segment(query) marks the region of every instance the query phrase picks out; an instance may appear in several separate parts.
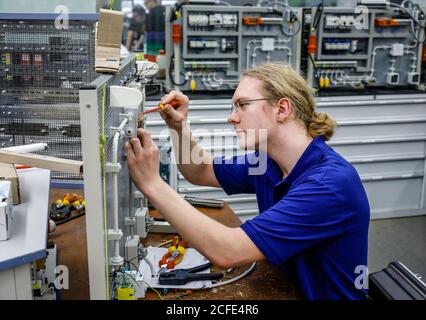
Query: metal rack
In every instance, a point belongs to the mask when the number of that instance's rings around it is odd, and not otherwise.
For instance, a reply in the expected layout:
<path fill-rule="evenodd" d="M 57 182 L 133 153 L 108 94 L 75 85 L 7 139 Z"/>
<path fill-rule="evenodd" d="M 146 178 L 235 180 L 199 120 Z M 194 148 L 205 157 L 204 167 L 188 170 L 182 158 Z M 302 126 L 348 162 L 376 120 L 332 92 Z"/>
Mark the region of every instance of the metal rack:
<path fill-rule="evenodd" d="M 97 76 L 94 69 L 95 49 L 95 22 L 98 15 L 88 14 L 81 14 L 76 17 L 71 16 L 67 29 L 58 29 L 55 25 L 55 19 L 49 14 L 1 14 L 0 20 L 0 147 L 8 147 L 32 143 L 43 142 L 48 144 L 48 149 L 39 153 L 46 155 L 76 160 L 81 160 L 80 115 L 79 116 L 78 93 L 79 87 L 92 81 Z M 80 180 L 82 176 L 53 172 L 52 178 Z"/>

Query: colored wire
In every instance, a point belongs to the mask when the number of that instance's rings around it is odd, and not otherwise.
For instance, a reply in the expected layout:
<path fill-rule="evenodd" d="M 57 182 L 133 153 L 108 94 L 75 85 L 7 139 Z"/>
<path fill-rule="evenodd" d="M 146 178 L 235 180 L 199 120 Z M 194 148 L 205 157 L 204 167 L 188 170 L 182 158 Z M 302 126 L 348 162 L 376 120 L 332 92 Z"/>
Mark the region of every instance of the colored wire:
<path fill-rule="evenodd" d="M 170 240 L 168 240 L 164 242 L 157 245 L 156 247 L 161 247 L 172 242 L 174 240 L 172 239 Z"/>
<path fill-rule="evenodd" d="M 141 280 L 151 289 L 157 294 L 161 301 L 163 298 L 161 294 L 155 288 L 151 287 L 151 285 L 143 279 Z M 131 265 L 136 268 L 137 272 L 140 274 L 139 270 L 136 266 L 135 264 L 130 261 L 125 260 L 125 262 Z M 132 275 L 128 274 L 137 285 L 140 286 L 138 282 L 137 284 L 136 278 L 135 280 Z"/>
<path fill-rule="evenodd" d="M 204 288 L 214 288 L 229 284 L 234 282 L 242 278 L 247 275 L 253 271 L 257 264 L 256 262 L 253 262 L 251 266 L 244 272 L 238 276 L 235 277 L 229 280 L 216 283 L 211 286 L 207 287 Z"/>
<path fill-rule="evenodd" d="M 313 22 L 313 31 L 317 31 L 316 30 L 320 22 L 323 11 L 323 1 L 321 1 L 317 6 L 317 10 L 314 17 Z"/>
<path fill-rule="evenodd" d="M 101 128 L 100 147 L 100 152 L 102 172 L 103 188 L 103 207 L 104 229 L 104 235 L 105 257 L 105 261 L 106 283 L 106 296 L 108 301 L 110 299 L 109 290 L 109 266 L 108 255 L 107 218 L 107 214 L 106 210 L 107 206 L 106 200 L 107 196 L 106 187 L 106 172 L 105 149 L 105 140 L 106 142 L 105 133 L 105 104 L 106 88 L 105 84 L 102 89 L 102 118 L 101 120 L 102 124 Z"/>

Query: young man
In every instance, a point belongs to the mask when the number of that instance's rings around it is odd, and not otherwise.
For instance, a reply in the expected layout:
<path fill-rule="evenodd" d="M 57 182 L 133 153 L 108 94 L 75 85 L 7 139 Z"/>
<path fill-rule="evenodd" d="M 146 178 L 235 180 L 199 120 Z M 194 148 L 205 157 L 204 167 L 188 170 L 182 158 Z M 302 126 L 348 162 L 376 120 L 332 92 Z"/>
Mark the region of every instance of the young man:
<path fill-rule="evenodd" d="M 158 55 L 158 50 L 165 50 L 165 7 L 161 4 L 161 0 L 145 0 L 144 4 L 148 12 L 146 23 L 145 38 L 146 45 L 146 49 L 145 53 L 148 57 L 150 56 L 153 58 Z"/>
<path fill-rule="evenodd" d="M 159 177 L 159 151 L 146 130 L 139 130 L 139 139 L 134 138 L 126 146 L 129 170 L 135 184 L 178 232 L 195 248 L 219 267 L 227 268 L 265 259 L 279 266 L 296 281 L 307 299 L 364 299 L 365 291 L 354 286 L 359 266 L 367 266 L 367 241 L 370 211 L 366 194 L 356 170 L 324 142 L 332 136 L 335 125 L 334 120 L 325 114 L 316 112 L 313 91 L 297 73 L 289 67 L 276 64 L 266 64 L 245 72 L 232 98 L 233 104 L 229 122 L 235 126 L 240 147 L 256 151 L 229 159 L 217 158 L 213 159 L 193 140 L 186 124 L 189 100 L 184 94 L 174 91 L 163 97 L 162 102 L 166 104 L 175 99 L 179 101 L 179 106 L 175 110 L 168 104 L 160 113 L 173 133 L 172 137 L 177 153 L 179 170 L 189 182 L 199 185 L 222 187 L 228 194 L 243 193 L 256 193 L 260 214 L 237 228 L 229 228 L 201 214 L 184 200 Z M 254 170 L 253 159 L 262 155 L 267 160 L 263 170 Z M 203 162 L 179 163 L 189 153 L 202 156 Z M 190 150 L 182 150 L 180 142 L 190 139 Z"/>
<path fill-rule="evenodd" d="M 143 42 L 145 29 L 146 15 L 144 8 L 138 5 L 133 8 L 132 13 L 133 14 L 127 34 L 126 41 L 126 48 L 130 51 L 143 49 Z"/>

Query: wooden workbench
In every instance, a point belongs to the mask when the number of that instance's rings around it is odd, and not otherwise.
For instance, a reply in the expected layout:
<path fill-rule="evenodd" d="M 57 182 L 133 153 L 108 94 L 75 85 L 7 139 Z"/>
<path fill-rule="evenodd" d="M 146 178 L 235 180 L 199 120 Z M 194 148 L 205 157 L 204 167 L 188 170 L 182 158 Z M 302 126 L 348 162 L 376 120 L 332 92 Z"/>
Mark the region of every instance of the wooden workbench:
<path fill-rule="evenodd" d="M 187 300 L 198 300 L 202 299 L 213 300 L 231 300 L 235 299 L 254 300 L 284 300 L 303 299 L 302 295 L 289 283 L 281 271 L 266 261 L 261 261 L 257 266 L 254 271 L 245 277 L 231 284 L 213 289 L 193 290 L 189 293 L 181 290 L 171 290 L 166 294 L 162 294 L 162 298 L 166 300 L 180 299 Z M 69 267 L 69 289 L 61 291 L 61 298 L 65 300 L 72 299 L 89 299 L 89 289 L 86 236 L 85 219 L 81 217 L 58 226 L 56 232 L 49 238 L 57 244 L 58 252 L 58 263 Z M 201 212 L 230 227 L 237 227 L 242 223 L 227 204 L 221 209 L 198 208 Z M 154 234 L 150 233 L 147 239 L 143 239 L 142 243 L 146 245 L 156 245 L 173 238 L 173 234 Z M 67 192 L 81 194 L 82 190 L 51 190 L 51 202 Z M 249 266 L 236 268 L 222 280 L 227 280 L 245 271 Z M 149 289 L 145 299 L 160 299 L 155 292 Z M 157 218 L 162 218 L 156 210 L 150 210 L 150 214 Z"/>
<path fill-rule="evenodd" d="M 256 268 L 250 274 L 239 280 L 233 283 L 213 289 L 194 290 L 189 294 L 184 290 L 170 290 L 168 294 L 161 297 L 164 299 L 174 299 L 197 300 L 207 299 L 210 300 L 234 300 L 238 299 L 257 300 L 280 300 L 301 299 L 303 298 L 288 281 L 280 270 L 266 261 L 257 262 Z M 200 211 L 219 222 L 231 227 L 237 227 L 242 223 L 229 206 L 226 203 L 222 209 L 196 208 Z M 142 241 L 143 244 L 153 246 L 173 238 L 173 234 L 149 234 L 148 238 Z M 236 268 L 231 273 L 225 274 L 226 278 L 222 279 L 222 281 L 232 278 L 244 272 L 250 265 Z M 159 299 L 156 293 L 150 290 L 147 294 L 146 299 Z M 157 219 L 162 217 L 156 210 L 150 210 L 150 215 Z M 215 271 L 224 271 L 216 268 Z"/>

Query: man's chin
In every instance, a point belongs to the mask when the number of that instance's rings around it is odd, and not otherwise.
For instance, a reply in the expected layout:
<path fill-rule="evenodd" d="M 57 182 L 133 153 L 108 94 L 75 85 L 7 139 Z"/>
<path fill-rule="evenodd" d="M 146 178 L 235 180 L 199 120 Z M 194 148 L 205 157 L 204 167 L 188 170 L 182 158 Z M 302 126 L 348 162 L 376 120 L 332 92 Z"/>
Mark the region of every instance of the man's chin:
<path fill-rule="evenodd" d="M 250 151 L 250 150 L 255 151 L 257 151 L 258 147 L 257 149 L 256 146 L 250 143 L 248 143 L 244 140 L 242 139 L 238 139 L 238 145 L 241 150 L 245 150 Z"/>

